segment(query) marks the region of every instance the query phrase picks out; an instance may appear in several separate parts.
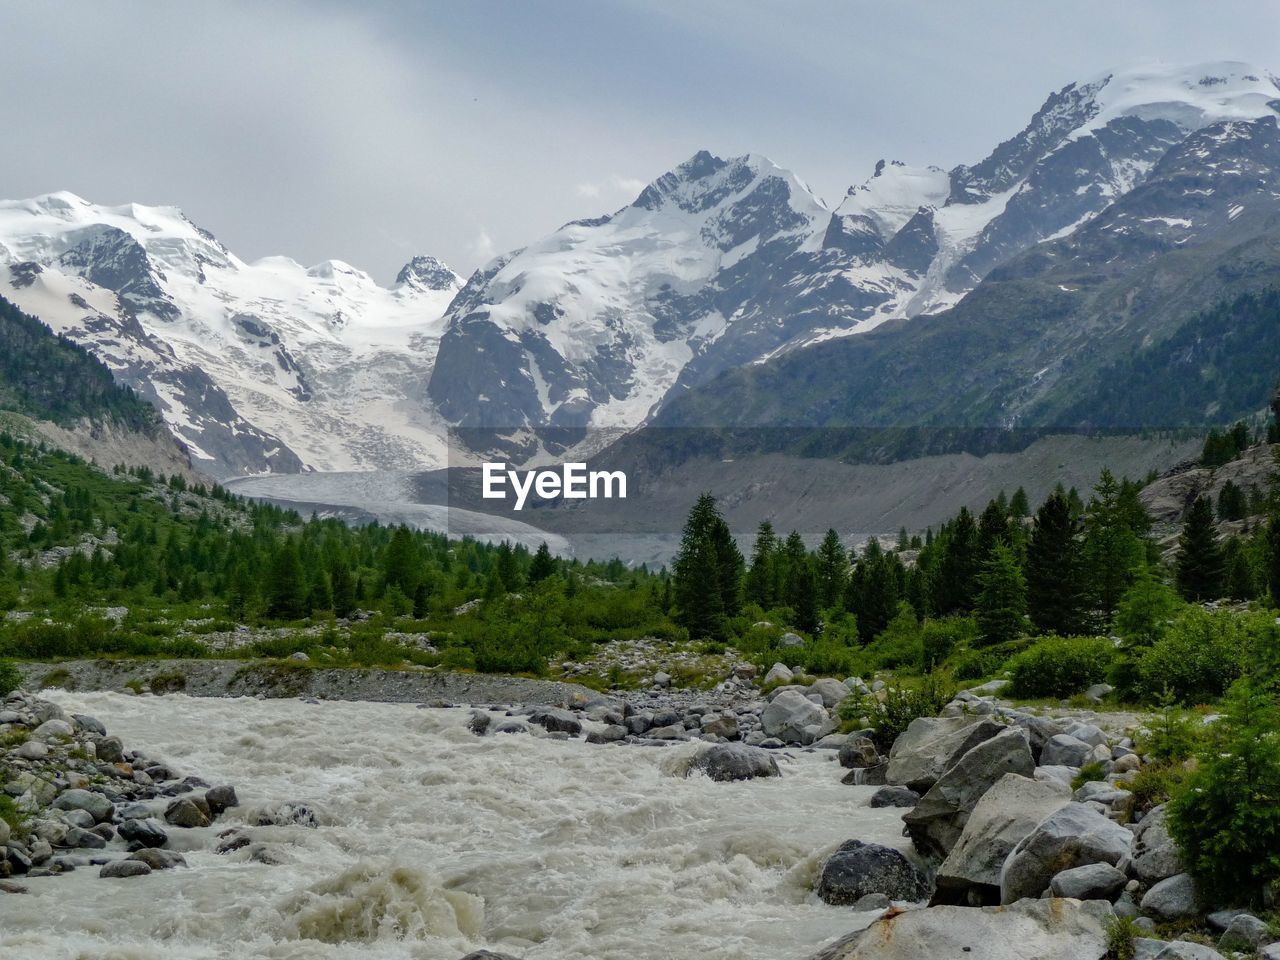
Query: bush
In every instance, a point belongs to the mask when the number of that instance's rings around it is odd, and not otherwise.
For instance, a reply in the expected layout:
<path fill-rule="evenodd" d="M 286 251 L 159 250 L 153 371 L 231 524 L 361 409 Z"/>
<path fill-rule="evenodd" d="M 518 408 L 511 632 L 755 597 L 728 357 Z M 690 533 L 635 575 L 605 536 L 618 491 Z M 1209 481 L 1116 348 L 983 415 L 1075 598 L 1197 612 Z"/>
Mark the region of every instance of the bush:
<path fill-rule="evenodd" d="M 1146 702 L 1160 702 L 1167 689 L 1177 702 L 1188 704 L 1207 703 L 1218 699 L 1241 674 L 1250 648 L 1258 638 L 1260 629 L 1266 637 L 1272 621 L 1269 616 L 1245 615 L 1228 612 L 1211 613 L 1199 607 L 1189 607 L 1167 631 L 1165 635 L 1139 656 L 1136 666 L 1137 680 L 1135 693 Z"/>
<path fill-rule="evenodd" d="M 476 657 L 470 649 L 463 647 L 447 647 L 441 653 L 441 666 L 448 670 L 476 670 Z"/>
<path fill-rule="evenodd" d="M 1169 827 L 1189 872 L 1195 877 L 1203 893 L 1217 902 L 1244 903 L 1260 901 L 1264 888 L 1280 879 L 1280 781 L 1280 713 L 1274 693 L 1248 677 L 1232 686 L 1224 717 L 1211 730 L 1211 741 L 1201 754 L 1199 766 L 1169 804 Z"/>
<path fill-rule="evenodd" d="M 1105 638 L 1083 637 L 1045 639 L 1012 659 L 1008 666 L 1012 674 L 1011 692 L 1014 697 L 1028 698 L 1043 697 L 1064 698 L 1083 691 L 1089 686 L 1104 680 L 1116 653 L 1111 642 Z"/>
<path fill-rule="evenodd" d="M 926 716 L 936 716 L 943 707 L 952 700 L 957 691 L 946 674 L 935 672 L 910 685 L 901 685 L 887 689 L 883 701 L 874 696 L 847 699 L 840 705 L 839 712 L 845 726 L 860 725 L 865 717 L 872 731 L 872 739 L 881 751 L 887 751 L 913 720 Z"/>
<path fill-rule="evenodd" d="M 939 620 L 927 620 L 923 625 L 921 631 L 922 667 L 926 670 L 931 670 L 948 658 L 954 650 L 963 645 L 970 645 L 976 641 L 978 633 L 976 623 L 972 618 L 958 617 L 951 617 Z"/>
<path fill-rule="evenodd" d="M 6 695 L 21 686 L 22 678 L 16 667 L 10 661 L 0 660 L 0 701 Z"/>

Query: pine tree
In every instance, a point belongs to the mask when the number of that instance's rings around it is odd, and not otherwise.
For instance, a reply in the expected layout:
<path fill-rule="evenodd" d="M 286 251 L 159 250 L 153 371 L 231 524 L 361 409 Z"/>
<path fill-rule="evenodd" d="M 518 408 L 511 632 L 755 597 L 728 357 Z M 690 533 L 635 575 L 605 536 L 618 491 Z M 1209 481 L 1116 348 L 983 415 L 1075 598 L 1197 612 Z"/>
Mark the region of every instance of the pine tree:
<path fill-rule="evenodd" d="M 411 595 L 416 585 L 420 560 L 411 530 L 404 526 L 400 526 L 395 530 L 387 547 L 383 560 L 383 582 L 384 590 L 393 586 L 397 586 L 404 595 Z"/>
<path fill-rule="evenodd" d="M 1026 575 L 1028 612 L 1035 628 L 1042 633 L 1056 633 L 1064 636 L 1079 632 L 1082 607 L 1079 553 L 1076 522 L 1073 517 L 1068 496 L 1061 492 L 1056 492 L 1048 498 L 1037 512 L 1034 526 L 1027 546 Z"/>
<path fill-rule="evenodd" d="M 1194 601 L 1213 599 L 1221 596 L 1224 572 L 1224 561 L 1215 526 L 1213 509 L 1207 496 L 1200 496 L 1192 504 L 1180 535 L 1177 559 L 1177 586 L 1184 598 Z"/>
<path fill-rule="evenodd" d="M 1030 508 L 1028 496 L 1023 487 L 1019 486 L 1011 498 L 1009 506 L 1009 515 L 1016 518 L 1024 518 L 1030 515 Z"/>
<path fill-rule="evenodd" d="M 989 559 L 998 544 L 1010 545 L 1012 538 L 1006 508 L 996 500 L 991 500 L 981 514 L 978 524 L 978 555 L 980 563 Z"/>
<path fill-rule="evenodd" d="M 1271 516 L 1266 530 L 1267 580 L 1273 606 L 1280 607 L 1280 514 Z"/>
<path fill-rule="evenodd" d="M 711 494 L 704 494 L 699 497 L 691 511 L 683 531 L 680 549 L 673 563 L 675 581 L 673 591 L 678 621 L 695 637 L 724 638 L 727 618 L 738 615 L 740 604 L 744 560 Z"/>
<path fill-rule="evenodd" d="M 330 581 L 333 597 L 333 607 L 335 615 L 340 618 L 345 618 L 355 609 L 357 596 L 356 584 L 352 577 L 350 569 L 346 563 L 339 560 L 334 563 L 330 570 Z"/>
<path fill-rule="evenodd" d="M 1245 601 L 1254 599 L 1258 592 L 1255 582 L 1254 568 L 1244 544 L 1239 537 L 1230 537 L 1223 549 L 1223 563 L 1224 567 L 1223 594 L 1231 599 Z"/>
<path fill-rule="evenodd" d="M 778 602 L 777 589 L 778 583 L 777 556 L 779 545 L 778 539 L 770 522 L 766 520 L 759 525 L 754 544 L 750 569 L 746 579 L 746 599 L 757 604 L 766 611 Z"/>
<path fill-rule="evenodd" d="M 1244 519 L 1248 511 L 1248 503 L 1247 498 L 1243 490 L 1231 480 L 1227 480 L 1220 490 L 1217 501 L 1217 516 L 1220 521 L 1236 521 Z"/>
<path fill-rule="evenodd" d="M 817 634 L 818 628 L 818 601 L 819 587 L 812 562 L 804 562 L 797 576 L 797 588 L 794 606 L 795 618 L 795 626 L 800 630 L 811 635 Z"/>
<path fill-rule="evenodd" d="M 842 598 L 846 581 L 848 562 L 846 553 L 835 530 L 829 529 L 819 547 L 817 554 L 817 599 L 822 609 L 829 609 L 837 604 Z"/>
<path fill-rule="evenodd" d="M 417 585 L 412 600 L 412 616 L 416 619 L 424 619 L 428 614 L 431 589 L 427 581 L 423 578 Z"/>
<path fill-rule="evenodd" d="M 491 572 L 503 592 L 514 592 L 520 589 L 521 582 L 520 571 L 515 552 L 510 542 L 504 540 L 499 544 L 494 558 Z"/>
<path fill-rule="evenodd" d="M 288 539 L 278 548 L 272 558 L 266 584 L 267 604 L 266 615 L 271 618 L 282 620 L 296 620 L 307 616 L 305 576 L 297 546 L 294 540 Z"/>
<path fill-rule="evenodd" d="M 990 558 L 985 562 L 979 578 L 980 587 L 976 612 L 979 629 L 986 644 L 996 644 L 1016 640 L 1024 634 L 1027 603 L 1027 588 L 1023 574 L 1010 548 L 1003 544 L 997 544 Z"/>
<path fill-rule="evenodd" d="M 977 591 L 977 577 L 980 567 L 978 529 L 969 510 L 963 506 L 958 515 L 948 528 L 942 542 L 942 555 L 936 574 L 934 589 L 934 609 L 942 615 L 973 609 Z"/>
<path fill-rule="evenodd" d="M 556 562 L 549 549 L 547 543 L 543 541 L 536 552 L 530 565 L 528 573 L 528 581 L 532 584 L 537 584 L 553 575 L 556 570 Z"/>
<path fill-rule="evenodd" d="M 1083 552 L 1086 590 L 1106 624 L 1111 622 L 1121 598 L 1132 583 L 1136 572 L 1145 562 L 1145 551 L 1137 535 L 1129 528 L 1127 511 L 1120 498 L 1121 487 L 1109 470 L 1104 469 L 1087 508 L 1084 521 Z"/>

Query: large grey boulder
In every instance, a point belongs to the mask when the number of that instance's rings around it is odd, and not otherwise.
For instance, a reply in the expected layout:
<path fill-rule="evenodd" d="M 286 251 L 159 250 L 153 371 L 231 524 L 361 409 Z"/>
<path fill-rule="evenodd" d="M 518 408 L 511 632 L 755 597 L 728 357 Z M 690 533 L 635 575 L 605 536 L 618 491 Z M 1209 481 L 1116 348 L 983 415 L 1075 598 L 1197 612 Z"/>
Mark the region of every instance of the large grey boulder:
<path fill-rule="evenodd" d="M 824 902 L 835 905 L 850 905 L 869 894 L 882 894 L 893 900 L 915 901 L 924 898 L 928 892 L 927 881 L 917 868 L 900 852 L 891 848 L 854 839 L 844 842 L 823 864 L 818 880 L 817 894 Z"/>
<path fill-rule="evenodd" d="M 1149 811 L 1135 829 L 1130 872 L 1145 885 L 1152 885 L 1182 872 L 1183 866 L 1177 846 L 1167 830 L 1167 809 L 1162 804 Z"/>
<path fill-rule="evenodd" d="M 926 793 L 955 762 L 976 745 L 995 736 L 1005 729 L 1004 725 L 990 718 L 976 719 L 962 715 L 958 717 L 922 717 L 912 721 L 904 733 L 899 736 L 890 750 L 887 780 L 889 784 L 906 786 L 922 794 Z"/>
<path fill-rule="evenodd" d="M 1061 872 L 1054 876 L 1049 887 L 1055 896 L 1084 900 L 1113 900 L 1124 888 L 1129 879 L 1124 872 L 1106 863 L 1095 863 L 1072 868 Z"/>
<path fill-rule="evenodd" d="M 851 934 L 811 955 L 809 960 L 954 960 L 1102 960 L 1107 951 L 1104 921 L 1110 914 L 1109 905 L 1098 901 L 1081 902 L 1060 900 L 1026 900 L 1010 906 L 978 908 L 943 906 L 908 911 L 878 920 L 867 928 Z"/>
<path fill-rule="evenodd" d="M 788 743 L 802 743 L 805 736 L 805 728 L 815 725 L 825 725 L 829 719 L 825 709 L 794 689 L 780 692 L 764 709 L 761 714 L 762 727 L 767 736 L 776 737 Z"/>
<path fill-rule="evenodd" d="M 1233 919 L 1218 941 L 1219 950 L 1250 952 L 1270 943 L 1276 939 L 1273 935 L 1269 924 L 1248 913 L 1241 913 Z"/>
<path fill-rule="evenodd" d="M 841 766 L 850 769 L 859 769 L 874 766 L 882 761 L 873 741 L 867 736 L 852 736 L 839 748 L 838 757 Z"/>
<path fill-rule="evenodd" d="M 1059 734 L 1050 738 L 1045 744 L 1041 752 L 1040 761 L 1043 766 L 1063 766 L 1079 768 L 1089 761 L 1093 746 L 1069 734 Z"/>
<path fill-rule="evenodd" d="M 1194 916 L 1199 912 L 1199 895 L 1193 878 L 1188 874 L 1182 873 L 1161 881 L 1149 889 L 1142 899 L 1140 905 L 1143 912 L 1162 920 L 1172 921 Z"/>
<path fill-rule="evenodd" d="M 710 779 L 721 782 L 780 776 L 780 771 L 774 758 L 767 750 L 738 743 L 715 745 L 698 756 L 691 768 L 703 771 Z"/>
<path fill-rule="evenodd" d="M 781 663 L 775 663 L 765 675 L 761 682 L 765 686 L 777 683 L 787 684 L 793 680 L 794 676 L 793 672 L 785 665 Z"/>
<path fill-rule="evenodd" d="M 823 678 L 816 681 L 805 690 L 805 694 L 809 696 L 817 696 L 821 698 L 823 705 L 829 709 L 837 706 L 851 694 L 850 688 L 840 681 L 832 678 Z"/>
<path fill-rule="evenodd" d="M 1025 897 L 1038 897 L 1048 888 L 1053 877 L 1064 870 L 1092 863 L 1115 864 L 1130 852 L 1132 836 L 1129 830 L 1085 805 L 1072 802 L 1051 814 L 1014 848 L 1001 868 L 1001 903 L 1009 904 Z"/>
<path fill-rule="evenodd" d="M 1044 820 L 1070 802 L 1070 788 L 1056 782 L 1034 780 L 1015 774 L 1006 774 L 977 803 L 970 814 L 960 837 L 938 871 L 935 902 L 962 903 L 971 889 L 982 902 L 998 903 L 1000 898 L 1000 876 L 1002 867 L 1010 852 Z"/>
<path fill-rule="evenodd" d="M 1007 773 L 1030 777 L 1035 767 L 1026 732 L 1020 728 L 1010 727 L 1004 729 L 994 737 L 975 746 L 960 757 L 921 799 L 919 803 L 903 817 L 906 830 L 919 852 L 944 859 L 959 840 L 972 810 L 984 794 Z"/>

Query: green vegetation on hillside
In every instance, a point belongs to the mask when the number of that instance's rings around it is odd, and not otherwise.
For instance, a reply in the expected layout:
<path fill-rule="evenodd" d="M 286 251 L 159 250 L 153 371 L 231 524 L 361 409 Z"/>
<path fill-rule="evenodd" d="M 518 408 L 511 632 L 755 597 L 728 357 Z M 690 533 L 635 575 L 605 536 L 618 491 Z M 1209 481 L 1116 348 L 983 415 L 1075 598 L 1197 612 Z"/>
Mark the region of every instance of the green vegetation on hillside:
<path fill-rule="evenodd" d="M 116 422 L 130 429 L 152 433 L 160 429 L 160 419 L 154 409 L 130 390 L 115 383 L 110 372 L 102 362 L 66 338 L 55 334 L 39 319 L 26 314 L 0 296 L 0 343 L 5 347 L 0 353 L 0 409 L 14 410 L 32 417 L 67 425 L 83 418 Z"/>

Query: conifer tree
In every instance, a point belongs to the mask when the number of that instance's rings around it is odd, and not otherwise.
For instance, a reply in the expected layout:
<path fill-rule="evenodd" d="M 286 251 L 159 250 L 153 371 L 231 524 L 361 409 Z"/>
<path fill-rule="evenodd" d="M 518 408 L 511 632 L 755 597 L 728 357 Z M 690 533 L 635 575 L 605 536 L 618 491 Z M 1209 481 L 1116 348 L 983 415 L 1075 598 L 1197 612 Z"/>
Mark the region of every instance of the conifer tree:
<path fill-rule="evenodd" d="M 691 511 L 683 532 L 680 549 L 673 563 L 674 580 L 673 591 L 678 621 L 695 637 L 724 638 L 725 618 L 736 616 L 740 608 L 743 558 L 711 494 L 704 494 L 699 497 Z"/>
<path fill-rule="evenodd" d="M 777 589 L 778 584 L 777 555 L 779 547 L 778 539 L 770 522 L 766 520 L 759 525 L 754 544 L 750 569 L 746 581 L 746 599 L 766 610 L 774 606 L 778 602 Z"/>
<path fill-rule="evenodd" d="M 333 597 L 333 607 L 335 615 L 340 618 L 345 618 L 355 609 L 357 592 L 355 582 L 352 577 L 350 567 L 344 562 L 340 560 L 334 562 L 330 570 L 330 581 Z"/>
<path fill-rule="evenodd" d="M 383 561 L 383 570 L 384 590 L 393 586 L 398 587 L 403 594 L 408 595 L 412 593 L 416 585 L 420 560 L 411 531 L 405 525 L 396 528 L 387 547 Z"/>
<path fill-rule="evenodd" d="M 1213 509 L 1207 496 L 1199 496 L 1189 510 L 1180 535 L 1177 559 L 1177 583 L 1179 591 L 1186 600 L 1197 601 L 1218 598 L 1221 594 L 1223 585 L 1224 561 L 1215 526 Z"/>
<path fill-rule="evenodd" d="M 818 630 L 818 600 L 819 588 L 813 562 L 804 562 L 796 576 L 797 586 L 794 608 L 796 628 L 813 636 Z"/>
<path fill-rule="evenodd" d="M 1095 604 L 1105 623 L 1110 623 L 1121 599 L 1133 581 L 1135 573 L 1145 563 L 1145 552 L 1138 537 L 1129 526 L 1128 510 L 1121 500 L 1121 487 L 1109 470 L 1104 468 L 1087 508 L 1084 520 L 1083 552 L 1086 587 L 1090 599 Z"/>
<path fill-rule="evenodd" d="M 412 616 L 416 619 L 422 619 L 426 617 L 429 609 L 430 587 L 425 578 L 418 582 L 412 600 Z"/>
<path fill-rule="evenodd" d="M 1011 545 L 1011 532 L 1006 507 L 996 500 L 991 500 L 981 514 L 978 525 L 978 552 L 979 562 L 983 563 L 990 558 L 997 544 Z"/>
<path fill-rule="evenodd" d="M 271 562 L 266 584 L 267 604 L 266 615 L 274 619 L 287 620 L 301 619 L 307 615 L 305 576 L 296 543 L 293 539 L 288 539 L 276 550 Z"/>
<path fill-rule="evenodd" d="M 1051 495 L 1037 512 L 1034 526 L 1027 546 L 1026 575 L 1028 613 L 1035 628 L 1042 633 L 1074 634 L 1080 630 L 1082 605 L 1077 527 L 1067 494 L 1059 491 Z"/>
<path fill-rule="evenodd" d="M 1009 506 L 1009 515 L 1015 518 L 1024 518 L 1030 516 L 1030 508 L 1028 496 L 1024 488 L 1019 486 L 1011 498 Z"/>
<path fill-rule="evenodd" d="M 979 579 L 980 586 L 976 612 L 979 629 L 986 644 L 996 644 L 1016 640 L 1024 634 L 1027 603 L 1027 589 L 1023 574 L 1010 548 L 1001 543 L 995 546 L 990 557 L 984 564 Z"/>
<path fill-rule="evenodd" d="M 528 573 L 528 581 L 532 584 L 537 584 L 555 574 L 556 566 L 555 560 L 550 551 L 547 543 L 542 541 L 531 562 Z"/>
<path fill-rule="evenodd" d="M 1267 579 L 1272 605 L 1280 608 L 1280 513 L 1271 517 L 1266 529 Z"/>
<path fill-rule="evenodd" d="M 943 615 L 972 609 L 977 594 L 977 577 L 980 567 L 978 529 L 969 510 L 963 506 L 958 515 L 948 528 L 942 542 L 942 556 L 936 572 L 934 588 L 934 606 L 936 611 Z"/>
<path fill-rule="evenodd" d="M 829 529 L 819 547 L 817 554 L 817 600 L 822 609 L 828 609 L 836 605 L 842 598 L 846 581 L 848 562 L 846 553 L 835 530 Z"/>
<path fill-rule="evenodd" d="M 1247 515 L 1248 507 L 1247 497 L 1242 489 L 1231 480 L 1227 480 L 1220 490 L 1217 501 L 1217 516 L 1220 521 L 1235 521 L 1242 520 Z"/>

